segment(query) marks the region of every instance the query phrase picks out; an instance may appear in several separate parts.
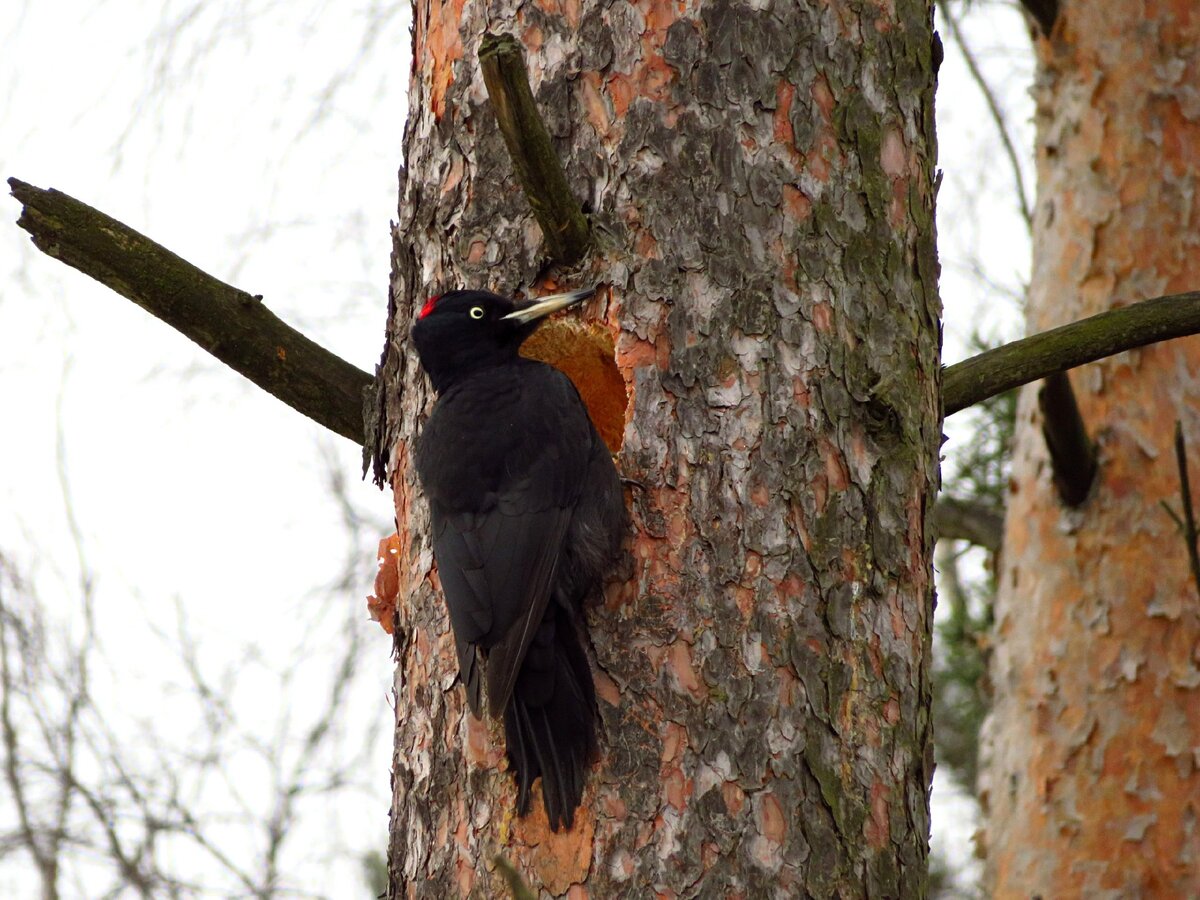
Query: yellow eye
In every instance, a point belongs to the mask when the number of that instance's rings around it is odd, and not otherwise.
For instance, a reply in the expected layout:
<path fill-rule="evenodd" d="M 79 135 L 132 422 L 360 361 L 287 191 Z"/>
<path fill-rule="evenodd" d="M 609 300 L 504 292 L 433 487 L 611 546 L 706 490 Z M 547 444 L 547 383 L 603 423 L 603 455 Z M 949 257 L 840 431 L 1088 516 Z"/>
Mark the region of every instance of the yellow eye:
<path fill-rule="evenodd" d="M 484 309 L 478 305 L 470 309 L 469 314 L 472 319 L 482 319 L 484 316 Z"/>

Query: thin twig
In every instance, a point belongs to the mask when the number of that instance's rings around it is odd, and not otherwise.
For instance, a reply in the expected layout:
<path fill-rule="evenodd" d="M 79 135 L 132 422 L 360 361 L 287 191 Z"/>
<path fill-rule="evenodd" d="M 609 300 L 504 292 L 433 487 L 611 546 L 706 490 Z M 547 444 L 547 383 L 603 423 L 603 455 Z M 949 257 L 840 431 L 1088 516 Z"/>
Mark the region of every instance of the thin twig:
<path fill-rule="evenodd" d="M 72 652 L 75 669 L 74 676 L 63 687 L 69 698 L 61 726 L 62 748 L 58 775 L 59 791 L 51 851 L 56 857 L 60 855 L 62 838 L 66 831 L 76 792 L 77 739 L 82 715 L 90 703 L 91 677 L 91 659 L 97 643 L 95 612 L 95 576 L 87 556 L 82 529 L 76 516 L 67 465 L 64 403 L 70 363 L 69 358 L 65 365 L 56 400 L 55 416 L 56 426 L 56 469 L 63 510 L 76 559 L 83 627 L 83 633 L 78 645 Z"/>
<path fill-rule="evenodd" d="M 72 780 L 73 790 L 81 795 L 91 811 L 107 842 L 107 852 L 116 865 L 124 886 L 131 887 L 143 898 L 152 898 L 156 895 L 155 884 L 158 879 L 152 871 L 146 871 L 142 866 L 140 856 L 131 856 L 125 849 L 117 830 L 112 809 L 91 790 L 74 778 L 74 774 L 67 772 Z"/>
<path fill-rule="evenodd" d="M 9 628 L 18 622 L 15 614 L 11 613 L 5 599 L 4 570 L 0 567 L 0 727 L 4 748 L 4 776 L 18 814 L 19 834 L 17 840 L 30 854 L 42 880 L 43 896 L 57 897 L 57 864 L 42 847 L 30 808 L 26 782 L 21 773 L 22 752 L 18 727 L 10 704 L 16 693 L 17 672 L 9 655 Z"/>
<path fill-rule="evenodd" d="M 990 85 L 985 78 L 968 43 L 964 38 L 959 20 L 946 0 L 937 0 L 937 6 L 946 22 L 952 36 L 959 47 L 969 72 L 985 101 L 1011 168 L 1019 200 L 1019 210 L 1028 230 L 1032 232 L 1033 217 L 1018 153 L 1009 131 L 1006 118 Z"/>

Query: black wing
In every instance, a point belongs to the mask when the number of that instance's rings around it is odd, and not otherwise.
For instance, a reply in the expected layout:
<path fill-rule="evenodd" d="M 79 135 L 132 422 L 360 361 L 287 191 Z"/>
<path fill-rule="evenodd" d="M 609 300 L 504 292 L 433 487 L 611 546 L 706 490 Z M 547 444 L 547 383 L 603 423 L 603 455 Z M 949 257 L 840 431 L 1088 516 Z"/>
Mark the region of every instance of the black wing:
<path fill-rule="evenodd" d="M 526 652 L 544 614 L 570 512 L 558 509 L 508 515 L 495 508 L 488 513 L 433 514 L 434 550 L 462 666 L 467 661 L 463 673 L 473 711 L 478 714 L 480 687 L 474 659 L 476 646 L 488 650 L 486 677 L 489 711 L 498 716 L 507 704 Z"/>
<path fill-rule="evenodd" d="M 476 650 L 487 650 L 486 679 L 489 711 L 498 717 L 506 707 L 527 651 L 545 614 L 574 508 L 578 502 L 592 447 L 593 430 L 578 394 L 565 376 L 545 364 L 529 363 L 480 373 L 442 395 L 418 443 L 416 463 L 432 512 L 434 552 L 455 636 L 461 669 L 473 711 L 478 713 L 480 687 Z"/>

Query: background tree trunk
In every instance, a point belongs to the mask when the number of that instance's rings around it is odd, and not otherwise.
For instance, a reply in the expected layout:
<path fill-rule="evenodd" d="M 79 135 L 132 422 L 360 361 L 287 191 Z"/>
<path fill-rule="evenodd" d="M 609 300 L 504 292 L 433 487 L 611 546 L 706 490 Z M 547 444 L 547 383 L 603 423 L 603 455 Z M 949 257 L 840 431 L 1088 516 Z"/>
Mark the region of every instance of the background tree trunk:
<path fill-rule="evenodd" d="M 1179 482 L 1171 444 L 1174 422 L 1181 418 L 1195 459 L 1200 446 L 1200 343 L 1192 339 L 1159 344 L 1104 360 L 1071 373 L 1084 421 L 1098 446 L 1100 474 L 1085 505 L 1074 511 L 1062 507 L 1051 481 L 1034 388 L 1026 388 L 1019 403 L 1013 475 L 996 609 L 993 712 L 985 728 L 982 799 L 987 823 L 987 876 L 996 897 L 1196 896 L 1200 891 L 1200 785 L 1195 748 L 1200 745 L 1200 611 L 1183 541 L 1159 500 L 1178 506 Z M 1041 68 L 1037 79 L 1039 188 L 1028 331 L 1036 332 L 1142 298 L 1192 288 L 1200 283 L 1195 168 L 1200 137 L 1200 20 L 1194 0 L 1076 2 L 1064 3 L 1053 40 L 1037 42 Z"/>
<path fill-rule="evenodd" d="M 535 888 L 553 895 L 631 896 L 919 896 L 924 890 L 930 768 L 928 649 L 932 599 L 928 511 L 936 485 L 940 421 L 936 271 L 933 237 L 932 18 L 927 0 L 847 7 L 823 3 L 651 2 L 417 0 L 414 63 L 377 436 L 397 502 L 397 724 L 389 864 L 392 895 L 496 894 L 503 885 L 492 859 L 503 854 Z M 510 292 L 539 281 L 541 240 L 489 109 L 475 55 L 485 29 L 514 33 L 526 49 L 534 92 L 601 248 L 577 272 L 557 274 L 567 287 L 599 280 L 610 288 L 587 306 L 586 352 L 617 366 L 609 386 L 582 385 L 592 410 L 616 403 L 618 457 L 633 521 L 626 568 L 590 616 L 604 749 L 572 832 L 551 835 L 538 798 L 528 819 L 514 818 L 512 777 L 501 771 L 501 729 L 467 715 L 408 448 L 433 397 L 408 346 L 412 317 L 427 295 L 464 284 Z"/>

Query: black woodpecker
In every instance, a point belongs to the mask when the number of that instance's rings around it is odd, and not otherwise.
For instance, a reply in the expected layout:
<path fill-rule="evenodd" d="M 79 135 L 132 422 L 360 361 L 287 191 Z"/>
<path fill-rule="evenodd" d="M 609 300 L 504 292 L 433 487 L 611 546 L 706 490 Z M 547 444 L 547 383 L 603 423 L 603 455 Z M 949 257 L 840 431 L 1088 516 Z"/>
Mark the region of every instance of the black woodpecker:
<path fill-rule="evenodd" d="M 480 716 L 485 685 L 489 714 L 503 717 L 508 758 L 516 779 L 518 815 L 529 812 L 531 783 L 540 776 L 550 828 L 571 827 L 583 793 L 586 768 L 596 753 L 594 686 L 580 632 L 585 626 L 582 605 L 618 556 L 625 519 L 622 491 L 612 459 L 571 380 L 552 366 L 518 356 L 518 349 L 545 316 L 586 299 L 591 289 L 519 303 L 485 291 L 452 291 L 428 300 L 413 329 L 413 342 L 439 398 L 416 443 L 415 465 L 431 510 L 433 549 L 455 639 L 461 677 L 472 713 Z"/>

